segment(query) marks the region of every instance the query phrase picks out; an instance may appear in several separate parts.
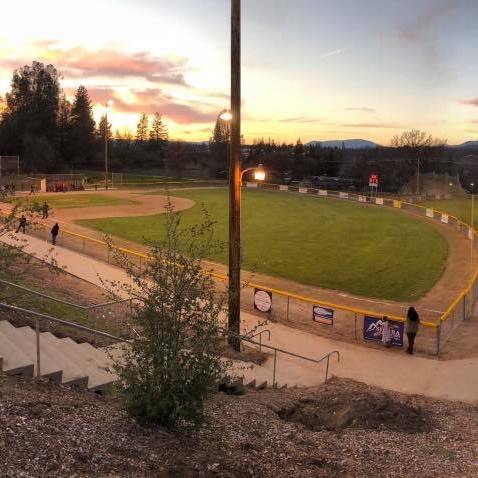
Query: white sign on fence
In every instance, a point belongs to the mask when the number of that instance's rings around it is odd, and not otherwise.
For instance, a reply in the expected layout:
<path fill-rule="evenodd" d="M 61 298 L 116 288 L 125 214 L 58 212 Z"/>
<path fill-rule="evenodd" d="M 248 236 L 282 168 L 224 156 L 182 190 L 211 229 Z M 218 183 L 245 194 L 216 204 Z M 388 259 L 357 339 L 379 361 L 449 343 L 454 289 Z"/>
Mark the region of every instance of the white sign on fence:
<path fill-rule="evenodd" d="M 251 182 L 247 182 L 246 184 L 247 188 L 256 188 L 258 187 L 258 183 Z"/>
<path fill-rule="evenodd" d="M 347 199 L 348 197 L 348 193 L 344 192 L 340 192 L 339 195 L 340 198 Z"/>
<path fill-rule="evenodd" d="M 430 208 L 427 208 L 426 211 L 426 216 L 430 218 L 433 218 L 434 216 L 434 210 Z"/>
<path fill-rule="evenodd" d="M 447 224 L 448 224 L 449 220 L 449 216 L 445 214 L 442 214 L 441 217 L 441 222 Z"/>
<path fill-rule="evenodd" d="M 306 194 L 307 194 L 308 190 L 307 188 L 299 188 L 299 193 Z"/>
<path fill-rule="evenodd" d="M 367 200 L 366 196 L 363 196 L 359 195 L 358 197 L 358 201 L 364 203 L 368 202 L 367 201 Z"/>
<path fill-rule="evenodd" d="M 375 201 L 377 205 L 384 205 L 384 199 L 382 198 L 375 198 Z"/>
<path fill-rule="evenodd" d="M 279 188 L 280 191 L 288 191 L 289 187 L 286 185 L 280 185 Z"/>
<path fill-rule="evenodd" d="M 318 194 L 318 195 L 323 196 L 327 196 L 328 194 L 327 190 L 323 190 L 319 189 Z"/>

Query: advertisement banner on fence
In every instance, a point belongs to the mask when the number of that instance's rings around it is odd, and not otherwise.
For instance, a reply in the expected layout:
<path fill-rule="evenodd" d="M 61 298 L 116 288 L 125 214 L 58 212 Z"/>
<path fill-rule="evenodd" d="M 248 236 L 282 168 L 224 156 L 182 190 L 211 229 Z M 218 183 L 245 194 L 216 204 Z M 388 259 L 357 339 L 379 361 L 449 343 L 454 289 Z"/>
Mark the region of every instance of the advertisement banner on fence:
<path fill-rule="evenodd" d="M 340 198 L 347 199 L 348 197 L 348 193 L 344 192 L 340 192 L 339 195 Z"/>
<path fill-rule="evenodd" d="M 447 224 L 449 223 L 449 216 L 445 214 L 442 214 L 441 217 L 441 222 Z"/>
<path fill-rule="evenodd" d="M 382 198 L 376 198 L 375 201 L 377 205 L 384 205 L 384 199 Z"/>
<path fill-rule="evenodd" d="M 402 204 L 401 201 L 395 200 L 393 202 L 393 207 L 396 208 L 401 208 Z"/>
<path fill-rule="evenodd" d="M 382 335 L 383 323 L 382 319 L 371 317 L 365 316 L 364 319 L 363 336 L 365 340 L 380 342 L 382 341 Z M 391 345 L 402 347 L 403 346 L 404 324 L 400 322 L 389 321 L 391 329 Z"/>
<path fill-rule="evenodd" d="M 252 182 L 247 182 L 246 185 L 247 188 L 258 188 L 258 183 Z"/>
<path fill-rule="evenodd" d="M 259 289 L 254 289 L 254 309 L 264 313 L 270 313 L 272 308 L 272 293 Z"/>
<path fill-rule="evenodd" d="M 433 218 L 434 216 L 434 210 L 430 208 L 427 208 L 426 211 L 426 216 L 430 218 Z"/>
<path fill-rule="evenodd" d="M 313 306 L 313 319 L 314 321 L 322 324 L 329 325 L 333 326 L 334 312 L 334 310 L 332 309 L 316 305 L 317 306 Z"/>
<path fill-rule="evenodd" d="M 358 197 L 358 201 L 364 203 L 368 202 L 367 201 L 367 197 L 365 196 L 364 196 L 359 195 Z"/>
<path fill-rule="evenodd" d="M 320 190 L 319 188 L 318 195 L 323 196 L 327 196 L 328 194 L 327 190 Z"/>
<path fill-rule="evenodd" d="M 299 188 L 299 193 L 306 194 L 307 194 L 308 190 L 307 188 Z"/>
<path fill-rule="evenodd" d="M 288 191 L 289 187 L 286 185 L 280 185 L 279 188 L 280 191 Z"/>

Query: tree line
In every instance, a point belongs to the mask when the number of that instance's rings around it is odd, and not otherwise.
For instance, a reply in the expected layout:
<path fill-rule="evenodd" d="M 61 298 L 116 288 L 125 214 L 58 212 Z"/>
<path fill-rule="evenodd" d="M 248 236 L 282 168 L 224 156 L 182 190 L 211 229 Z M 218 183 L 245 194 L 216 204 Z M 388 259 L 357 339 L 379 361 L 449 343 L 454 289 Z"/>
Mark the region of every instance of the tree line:
<path fill-rule="evenodd" d="M 92 103 L 86 87 L 79 85 L 71 102 L 60 87 L 60 76 L 55 67 L 34 61 L 31 66 L 25 66 L 14 71 L 12 77 L 10 90 L 0 102 L 0 155 L 21 155 L 23 172 L 54 172 L 69 169 L 100 169 L 103 163 L 103 150 L 105 138 L 110 142 L 110 159 L 112 167 L 134 167 L 138 166 L 150 168 L 162 167 L 169 143 L 168 131 L 160 113 L 156 112 L 151 119 L 146 113 L 140 115 L 135 137 L 132 133 L 118 131 L 113 135 L 105 113 L 97 125 L 93 117 Z"/>

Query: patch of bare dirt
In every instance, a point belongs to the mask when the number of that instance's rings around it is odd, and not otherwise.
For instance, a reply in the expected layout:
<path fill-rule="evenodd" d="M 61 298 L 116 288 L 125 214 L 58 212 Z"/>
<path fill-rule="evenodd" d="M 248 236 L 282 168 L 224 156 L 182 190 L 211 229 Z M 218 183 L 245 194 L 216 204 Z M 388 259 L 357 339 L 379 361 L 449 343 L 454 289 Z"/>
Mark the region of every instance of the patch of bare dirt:
<path fill-rule="evenodd" d="M 278 415 L 284 420 L 301 424 L 313 431 L 327 430 L 340 431 L 349 428 L 367 430 L 386 430 L 404 433 L 420 433 L 432 431 L 433 423 L 429 411 L 395 399 L 392 394 L 374 390 L 361 390 L 338 394 L 334 388 L 324 387 L 314 399 L 302 399 L 292 405 L 278 411 Z"/>
<path fill-rule="evenodd" d="M 40 383 L 22 382 L 4 378 L 0 385 L 0 476 L 15 477 L 262 477 L 266 478 L 369 477 L 432 478 L 450 476 L 477 477 L 478 409 L 475 405 L 429 399 L 392 393 L 386 394 L 402 411 L 405 406 L 428 411 L 433 424 L 419 433 L 409 433 L 398 428 L 371 427 L 311 430 L 300 423 L 285 421 L 279 417 L 277 412 L 305 400 L 331 401 L 335 398 L 343 403 L 356 397 L 381 397 L 382 391 L 348 380 L 333 380 L 318 389 L 249 391 L 241 396 L 218 394 L 207 403 L 208 424 L 201 430 L 184 433 L 171 433 L 159 428 L 143 428 L 125 415 L 118 400 Z"/>

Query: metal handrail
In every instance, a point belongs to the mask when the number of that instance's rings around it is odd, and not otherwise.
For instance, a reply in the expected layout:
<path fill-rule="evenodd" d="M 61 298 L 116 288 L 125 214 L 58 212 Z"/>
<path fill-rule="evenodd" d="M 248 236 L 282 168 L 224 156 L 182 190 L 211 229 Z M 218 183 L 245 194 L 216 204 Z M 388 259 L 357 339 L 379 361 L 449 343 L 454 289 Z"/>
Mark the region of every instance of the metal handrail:
<path fill-rule="evenodd" d="M 130 342 L 127 340 L 105 332 L 100 331 L 78 324 L 34 311 L 10 305 L 0 302 L 0 308 L 29 315 L 35 317 L 36 348 L 36 377 L 40 379 L 41 373 L 41 364 L 40 341 L 40 320 L 47 320 L 80 330 L 92 333 L 96 336 L 100 336 L 106 338 L 125 343 Z"/>
<path fill-rule="evenodd" d="M 271 333 L 269 329 L 266 329 L 253 335 L 247 336 L 251 339 L 252 339 L 258 336 L 259 338 L 259 351 L 261 351 L 262 347 L 262 335 L 266 333 L 268 334 L 268 340 L 270 343 L 271 337 Z"/>
<path fill-rule="evenodd" d="M 116 301 L 112 301 L 104 303 L 91 305 L 92 306 L 85 306 L 78 304 L 54 297 L 48 295 L 28 288 L 24 286 L 0 279 L 0 284 L 3 284 L 14 287 L 40 297 L 48 299 L 53 301 L 59 303 L 83 310 L 92 310 L 113 305 L 130 302 L 134 299 L 123 299 Z"/>
<path fill-rule="evenodd" d="M 313 359 L 309 357 L 303 356 L 274 346 L 264 345 L 260 342 L 255 341 L 251 338 L 247 336 L 239 335 L 229 332 L 228 331 L 229 335 L 233 335 L 237 337 L 241 340 L 258 345 L 274 351 L 273 378 L 272 382 L 274 387 L 278 386 L 276 380 L 277 364 L 277 353 L 281 353 L 297 358 L 317 364 L 321 364 L 325 360 L 327 360 L 324 384 L 327 382 L 329 369 L 330 358 L 333 354 L 337 354 L 337 362 L 340 363 L 340 353 L 338 350 L 334 350 L 328 353 L 319 359 Z"/>

